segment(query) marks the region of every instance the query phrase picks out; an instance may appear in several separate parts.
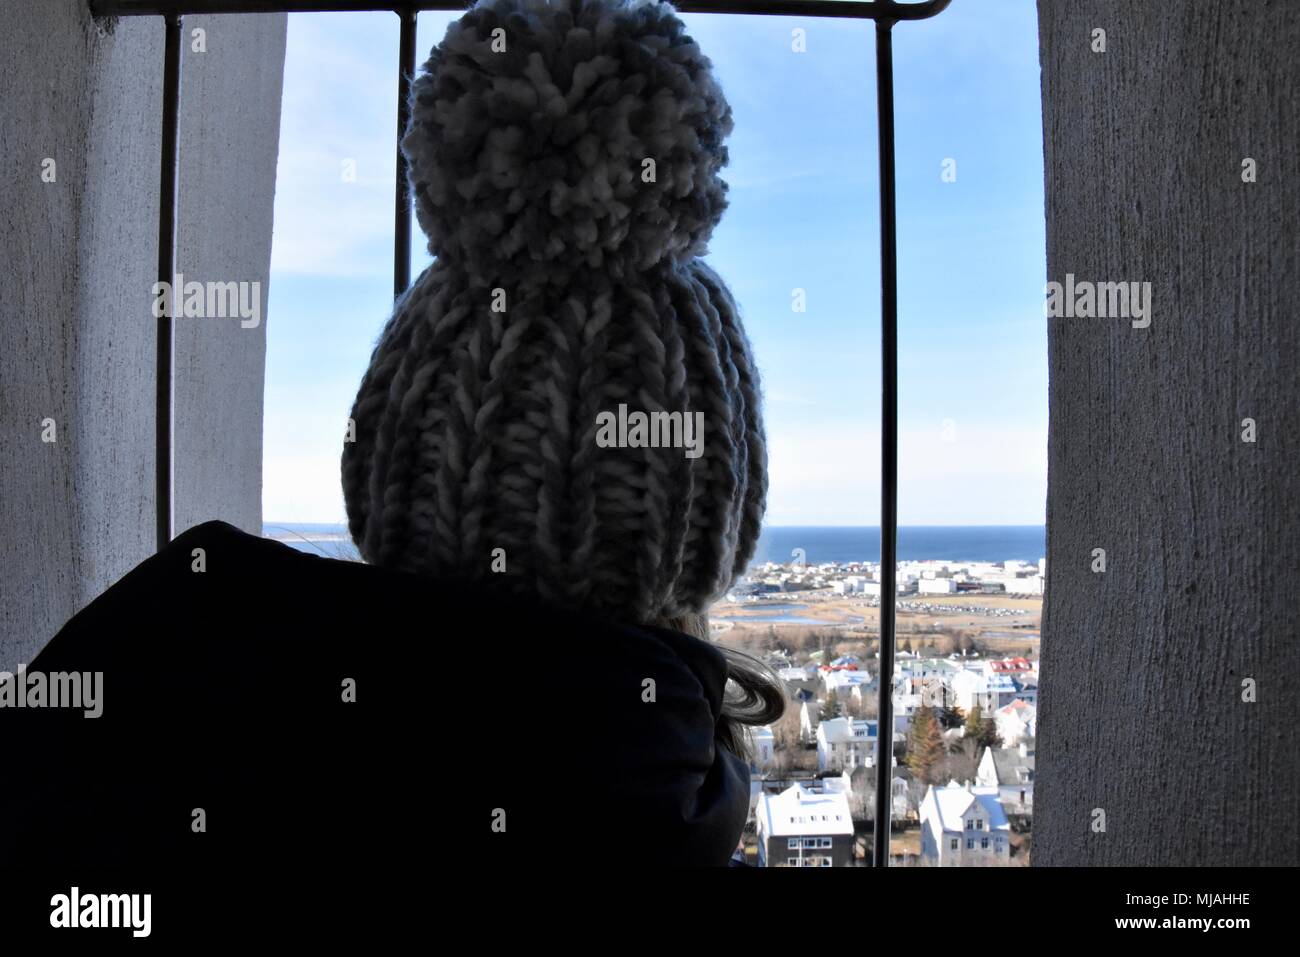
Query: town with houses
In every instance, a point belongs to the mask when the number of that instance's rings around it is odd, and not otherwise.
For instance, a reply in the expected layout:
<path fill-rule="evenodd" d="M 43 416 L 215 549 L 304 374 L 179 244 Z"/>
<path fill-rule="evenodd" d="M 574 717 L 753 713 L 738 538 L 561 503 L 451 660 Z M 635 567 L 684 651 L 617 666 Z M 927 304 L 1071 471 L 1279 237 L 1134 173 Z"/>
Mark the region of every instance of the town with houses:
<path fill-rule="evenodd" d="M 1028 863 L 1032 829 L 1038 675 L 1038 630 L 1046 562 L 901 562 L 897 570 L 898 629 L 894 673 L 888 678 L 893 711 L 890 864 L 905 866 L 1021 866 Z M 775 725 L 751 729 L 751 810 L 736 859 L 753 867 L 863 867 L 870 864 L 880 735 L 878 708 L 880 685 L 877 624 L 880 595 L 878 567 L 872 564 L 796 564 L 755 567 L 711 613 L 715 639 L 766 660 L 784 684 L 788 699 L 786 713 Z"/>

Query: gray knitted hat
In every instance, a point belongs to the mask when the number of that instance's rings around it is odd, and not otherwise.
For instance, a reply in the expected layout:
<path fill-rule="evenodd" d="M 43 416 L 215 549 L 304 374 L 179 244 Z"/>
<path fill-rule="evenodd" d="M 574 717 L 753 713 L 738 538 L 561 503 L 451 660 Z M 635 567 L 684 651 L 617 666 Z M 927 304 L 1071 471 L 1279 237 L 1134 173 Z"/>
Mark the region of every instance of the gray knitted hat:
<path fill-rule="evenodd" d="M 726 204 L 724 137 L 732 130 L 731 112 L 705 58 L 670 5 L 652 0 L 481 0 L 449 28 L 413 85 L 411 123 L 402 141 L 419 220 L 436 260 L 400 299 L 378 342 L 354 405 L 355 439 L 343 446 L 342 477 L 351 535 L 367 562 L 444 578 L 495 581 L 554 602 L 641 623 L 703 610 L 730 587 L 752 557 L 765 505 L 766 461 L 758 376 L 734 301 L 722 280 L 699 257 Z M 631 429 L 617 448 L 599 440 L 599 422 L 619 413 L 675 413 L 703 424 L 702 453 L 694 458 L 679 447 L 638 447 Z"/>

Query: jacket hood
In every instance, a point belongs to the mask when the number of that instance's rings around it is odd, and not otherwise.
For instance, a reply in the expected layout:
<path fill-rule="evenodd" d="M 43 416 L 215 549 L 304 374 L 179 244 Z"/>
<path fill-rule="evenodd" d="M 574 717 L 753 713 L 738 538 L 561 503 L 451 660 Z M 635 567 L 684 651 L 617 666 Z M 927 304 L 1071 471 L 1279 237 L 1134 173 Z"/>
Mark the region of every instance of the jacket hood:
<path fill-rule="evenodd" d="M 379 865 L 399 847 L 467 866 L 551 869 L 559 859 L 605 865 L 724 866 L 737 844 L 749 808 L 747 765 L 715 741 L 726 679 L 726 659 L 707 642 L 667 629 L 630 625 L 446 582 L 305 554 L 217 521 L 192 528 L 118 582 L 66 625 L 27 670 L 101 672 L 105 691 L 102 717 L 90 722 L 47 710 L 0 711 L 27 756 L 28 774 L 0 798 L 11 820 L 24 820 L 31 853 L 71 861 L 220 865 L 272 856 L 286 862 L 331 861 L 342 845 Z M 240 825 L 196 857 L 191 842 L 180 852 L 171 818 L 200 799 Z M 107 741 L 132 741 L 147 760 L 125 763 Z"/>

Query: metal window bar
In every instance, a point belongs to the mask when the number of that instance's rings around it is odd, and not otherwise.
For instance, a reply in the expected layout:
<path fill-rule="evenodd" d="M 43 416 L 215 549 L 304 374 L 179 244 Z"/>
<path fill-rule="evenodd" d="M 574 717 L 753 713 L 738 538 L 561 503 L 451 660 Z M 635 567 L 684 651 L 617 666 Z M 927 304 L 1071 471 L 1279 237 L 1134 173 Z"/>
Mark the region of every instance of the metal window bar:
<path fill-rule="evenodd" d="M 861 19 L 875 21 L 880 199 L 882 418 L 881 459 L 881 573 L 878 750 L 873 845 L 873 866 L 888 867 L 892 788 L 893 722 L 892 696 L 896 625 L 897 484 L 897 281 L 892 27 L 898 22 L 923 20 L 940 14 L 952 0 L 905 2 L 894 0 L 672 0 L 679 12 Z M 126 0 L 88 0 L 94 16 L 162 16 L 165 26 L 158 260 L 159 281 L 172 282 L 176 221 L 182 17 L 189 14 L 340 12 L 393 12 L 400 17 L 394 255 L 394 295 L 399 297 L 409 285 L 411 212 L 406 163 L 399 146 L 409 115 L 409 93 L 415 70 L 416 13 L 420 11 L 458 11 L 473 5 L 463 0 Z M 159 549 L 173 538 L 173 318 L 165 316 L 158 319 L 156 404 L 156 512 Z"/>

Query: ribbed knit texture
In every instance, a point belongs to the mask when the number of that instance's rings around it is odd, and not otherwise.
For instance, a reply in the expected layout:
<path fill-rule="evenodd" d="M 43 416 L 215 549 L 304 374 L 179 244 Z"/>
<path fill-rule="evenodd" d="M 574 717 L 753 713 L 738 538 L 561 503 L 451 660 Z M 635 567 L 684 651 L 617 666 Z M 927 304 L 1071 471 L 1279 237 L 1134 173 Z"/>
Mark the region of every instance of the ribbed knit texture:
<path fill-rule="evenodd" d="M 732 116 L 708 63 L 668 4 L 649 0 L 483 0 L 452 25 L 413 86 L 411 123 L 403 140 L 418 217 L 436 259 L 398 302 L 371 360 L 353 408 L 357 441 L 344 444 L 342 478 L 351 534 L 367 562 L 445 578 L 491 581 L 561 603 L 641 623 L 705 609 L 731 585 L 753 555 L 766 499 L 766 461 L 758 376 L 734 301 L 722 280 L 699 257 L 726 204 L 722 168 Z M 681 448 L 602 448 L 596 444 L 597 416 L 622 405 L 631 411 L 704 413 L 703 456 L 690 459 Z M 493 549 L 504 549 L 506 573 L 492 572 Z M 491 49 L 497 27 L 504 29 L 505 53 Z M 641 178 L 646 158 L 655 160 L 655 182 Z M 506 311 L 492 311 L 497 289 L 504 291 Z"/>

